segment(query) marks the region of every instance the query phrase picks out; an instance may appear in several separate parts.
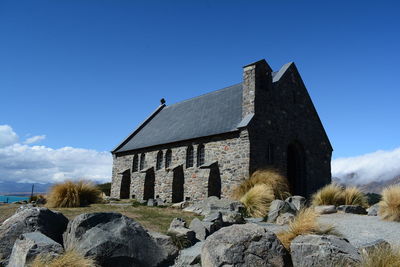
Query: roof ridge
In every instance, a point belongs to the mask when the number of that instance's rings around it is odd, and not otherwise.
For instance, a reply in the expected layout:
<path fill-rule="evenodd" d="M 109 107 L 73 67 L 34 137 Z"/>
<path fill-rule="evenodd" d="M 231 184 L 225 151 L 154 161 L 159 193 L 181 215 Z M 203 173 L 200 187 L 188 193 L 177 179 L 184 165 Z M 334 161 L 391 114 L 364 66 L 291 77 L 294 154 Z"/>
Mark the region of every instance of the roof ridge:
<path fill-rule="evenodd" d="M 206 93 L 193 97 L 177 102 L 171 105 L 166 105 L 165 109 L 171 107 L 172 107 L 179 104 L 184 103 L 188 101 L 200 98 L 206 96 L 211 95 L 215 93 L 217 93 L 221 91 L 229 89 L 238 85 L 242 84 L 242 82 L 229 86 L 216 90 Z"/>

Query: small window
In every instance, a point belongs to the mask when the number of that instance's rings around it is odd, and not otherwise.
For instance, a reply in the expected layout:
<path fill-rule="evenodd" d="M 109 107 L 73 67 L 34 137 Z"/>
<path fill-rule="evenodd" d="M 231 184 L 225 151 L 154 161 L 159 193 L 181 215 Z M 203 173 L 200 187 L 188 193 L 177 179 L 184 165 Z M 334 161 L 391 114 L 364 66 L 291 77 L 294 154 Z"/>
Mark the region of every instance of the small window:
<path fill-rule="evenodd" d="M 162 165 L 163 157 L 163 152 L 161 151 L 160 150 L 157 154 L 156 169 L 157 170 L 161 169 Z"/>
<path fill-rule="evenodd" d="M 194 146 L 188 146 L 186 155 L 186 168 L 193 167 L 194 162 L 193 147 Z"/>
<path fill-rule="evenodd" d="M 145 154 L 143 154 L 145 153 L 141 154 L 140 161 L 140 170 L 143 170 L 144 169 L 146 165 L 145 162 Z"/>
<path fill-rule="evenodd" d="M 199 144 L 201 145 L 198 145 L 197 152 L 197 165 L 198 167 L 204 164 L 205 162 L 205 149 L 203 144 Z"/>
<path fill-rule="evenodd" d="M 134 155 L 132 165 L 132 172 L 137 172 L 138 170 L 138 166 L 139 164 L 138 159 L 138 155 Z"/>
<path fill-rule="evenodd" d="M 172 153 L 170 149 L 169 148 L 166 152 L 165 159 L 165 168 L 169 168 L 171 164 L 172 158 Z"/>
<path fill-rule="evenodd" d="M 266 155 L 268 164 L 273 164 L 274 162 L 274 145 L 270 143 L 269 143 L 267 147 L 267 151 Z"/>

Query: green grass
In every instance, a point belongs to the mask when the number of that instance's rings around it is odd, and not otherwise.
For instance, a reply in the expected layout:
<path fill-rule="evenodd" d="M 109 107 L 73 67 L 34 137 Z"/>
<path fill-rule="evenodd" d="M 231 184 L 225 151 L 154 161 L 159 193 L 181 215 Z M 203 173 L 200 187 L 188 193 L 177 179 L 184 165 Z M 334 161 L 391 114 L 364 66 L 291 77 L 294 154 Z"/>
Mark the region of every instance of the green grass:
<path fill-rule="evenodd" d="M 139 206 L 135 207 L 131 205 L 121 205 L 99 204 L 93 204 L 87 207 L 67 208 L 54 208 L 50 209 L 63 213 L 70 220 L 82 213 L 99 212 L 117 212 L 133 219 L 138 222 L 144 227 L 149 230 L 164 233 L 166 233 L 173 218 L 179 217 L 185 219 L 188 226 L 195 217 L 202 219 L 202 216 L 198 216 L 192 213 L 184 212 L 178 209 L 174 209 L 169 207 L 164 208 L 156 207 Z M 15 213 L 16 209 L 21 205 L 9 204 L 0 206 L 0 223 Z"/>

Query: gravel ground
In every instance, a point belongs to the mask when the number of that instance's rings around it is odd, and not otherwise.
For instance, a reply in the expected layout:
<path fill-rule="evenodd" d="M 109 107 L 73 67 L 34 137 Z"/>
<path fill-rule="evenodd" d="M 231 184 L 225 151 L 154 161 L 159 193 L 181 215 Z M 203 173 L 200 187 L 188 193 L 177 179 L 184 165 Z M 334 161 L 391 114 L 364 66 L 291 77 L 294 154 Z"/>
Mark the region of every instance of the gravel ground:
<path fill-rule="evenodd" d="M 400 246 L 400 222 L 391 222 L 383 221 L 377 216 L 358 215 L 354 214 L 335 213 L 335 214 L 320 215 L 319 220 L 320 223 L 333 225 L 337 231 L 343 235 L 352 244 L 357 247 L 358 247 L 366 243 L 374 241 L 378 239 L 383 239 L 395 246 Z"/>

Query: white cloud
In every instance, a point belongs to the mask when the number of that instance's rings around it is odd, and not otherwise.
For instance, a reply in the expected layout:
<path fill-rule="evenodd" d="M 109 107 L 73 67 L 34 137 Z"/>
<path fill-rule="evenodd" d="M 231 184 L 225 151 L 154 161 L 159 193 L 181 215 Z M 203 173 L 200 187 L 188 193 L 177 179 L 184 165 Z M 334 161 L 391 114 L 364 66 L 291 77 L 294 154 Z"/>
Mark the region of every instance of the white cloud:
<path fill-rule="evenodd" d="M 14 138 L 14 142 L 3 143 L 6 145 L 0 146 L 0 181 L 29 182 L 37 182 L 41 183 L 56 182 L 62 181 L 66 179 L 86 179 L 104 182 L 111 181 L 111 176 L 112 158 L 110 152 L 100 152 L 95 150 L 67 147 L 56 149 L 44 146 L 37 146 L 29 145 L 30 141 L 23 144 L 16 142 Z M 45 137 L 40 136 L 31 141 L 39 141 Z M 10 131 L 15 134 L 8 125 Z"/>
<path fill-rule="evenodd" d="M 4 147 L 17 143 L 19 139 L 18 136 L 9 125 L 0 125 L 0 148 Z"/>
<path fill-rule="evenodd" d="M 344 158 L 340 158 L 332 161 L 332 176 L 341 179 L 341 181 L 350 181 L 355 184 L 363 184 L 375 181 L 379 181 L 391 179 L 399 175 L 400 175 L 400 147 L 390 151 L 379 151 L 355 157 Z"/>
<path fill-rule="evenodd" d="M 46 137 L 46 135 L 37 135 L 39 136 L 34 136 L 26 139 L 24 142 L 24 144 L 31 144 L 36 143 L 45 139 Z"/>

